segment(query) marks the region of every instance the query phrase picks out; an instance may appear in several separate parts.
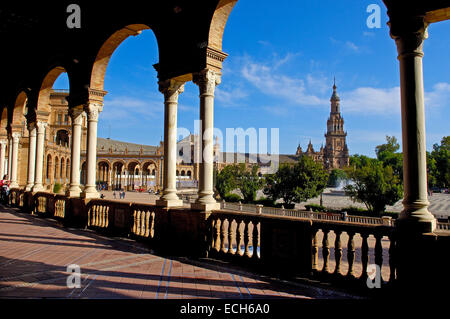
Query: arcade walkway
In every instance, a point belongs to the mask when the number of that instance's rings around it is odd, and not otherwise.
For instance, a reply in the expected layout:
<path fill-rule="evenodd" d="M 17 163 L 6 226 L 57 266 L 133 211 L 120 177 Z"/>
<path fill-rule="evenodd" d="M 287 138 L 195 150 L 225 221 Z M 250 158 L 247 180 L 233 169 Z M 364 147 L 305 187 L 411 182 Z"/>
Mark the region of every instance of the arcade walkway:
<path fill-rule="evenodd" d="M 309 298 L 318 299 L 353 298 L 348 295 L 334 291 L 295 283 L 287 283 L 258 276 L 208 261 L 196 261 L 166 256 L 158 256 L 142 244 L 130 240 L 104 237 L 91 231 L 61 228 L 55 221 L 37 218 L 0 205 L 0 298 L 144 298 L 148 299 L 213 298 L 227 299 L 276 298 Z M 81 270 L 81 288 L 67 288 L 67 265 L 78 264 Z"/>

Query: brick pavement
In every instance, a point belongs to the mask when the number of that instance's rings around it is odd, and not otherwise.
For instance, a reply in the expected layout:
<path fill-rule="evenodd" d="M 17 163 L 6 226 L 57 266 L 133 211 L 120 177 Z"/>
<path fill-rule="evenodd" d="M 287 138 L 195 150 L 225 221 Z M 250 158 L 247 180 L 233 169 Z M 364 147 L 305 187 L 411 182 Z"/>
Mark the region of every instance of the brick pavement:
<path fill-rule="evenodd" d="M 131 240 L 105 237 L 91 231 L 62 228 L 55 221 L 37 218 L 0 205 L 0 298 L 119 298 L 173 299 L 214 298 L 226 299 L 281 298 L 348 298 L 353 297 L 332 290 L 309 286 L 272 280 L 239 270 L 200 261 L 194 261 L 168 256 L 159 256 L 143 244 Z M 81 270 L 80 288 L 67 288 L 67 265 L 78 264 Z"/>

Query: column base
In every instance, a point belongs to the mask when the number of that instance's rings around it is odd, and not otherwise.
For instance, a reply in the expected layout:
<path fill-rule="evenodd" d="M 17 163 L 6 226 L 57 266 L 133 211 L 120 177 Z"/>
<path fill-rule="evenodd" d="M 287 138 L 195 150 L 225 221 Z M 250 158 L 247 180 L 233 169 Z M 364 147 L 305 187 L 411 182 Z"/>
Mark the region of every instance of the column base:
<path fill-rule="evenodd" d="M 81 198 L 86 199 L 96 199 L 100 198 L 100 194 L 96 191 L 94 192 L 82 192 L 80 196 Z"/>
<path fill-rule="evenodd" d="M 44 186 L 42 185 L 34 185 L 32 189 L 30 190 L 34 193 L 35 193 L 39 192 L 44 191 Z"/>
<path fill-rule="evenodd" d="M 11 182 L 10 187 L 10 189 L 15 188 L 19 188 L 19 186 L 17 182 Z"/>
<path fill-rule="evenodd" d="M 431 219 L 422 219 L 403 218 L 399 218 L 396 222 L 396 227 L 399 231 L 407 233 L 431 233 L 435 231 L 436 229 L 436 220 L 435 218 Z"/>
<path fill-rule="evenodd" d="M 66 195 L 67 197 L 76 198 L 80 197 L 81 193 L 81 189 L 80 191 L 70 190 L 66 192 Z"/>
<path fill-rule="evenodd" d="M 156 200 L 156 206 L 165 207 L 182 207 L 183 205 L 183 201 L 179 199 L 172 199 L 168 200 L 164 199 L 158 199 L 160 200 Z"/>
<path fill-rule="evenodd" d="M 206 203 L 201 203 L 197 202 L 191 204 L 191 209 L 193 210 L 206 211 L 219 210 L 220 208 L 220 203 L 216 202 Z"/>
<path fill-rule="evenodd" d="M 407 232 L 424 233 L 428 233 L 433 232 L 436 228 L 436 218 L 427 210 L 428 201 L 417 201 L 412 203 L 404 202 L 404 208 L 396 222 L 396 226 L 403 231 Z"/>

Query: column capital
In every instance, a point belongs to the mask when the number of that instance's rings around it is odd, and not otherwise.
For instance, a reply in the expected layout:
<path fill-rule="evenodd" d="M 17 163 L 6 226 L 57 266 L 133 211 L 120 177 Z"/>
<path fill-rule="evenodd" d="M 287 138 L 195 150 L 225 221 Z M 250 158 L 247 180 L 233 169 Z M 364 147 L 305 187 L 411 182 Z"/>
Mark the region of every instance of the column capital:
<path fill-rule="evenodd" d="M 6 140 L 2 140 L 4 139 L 0 140 L 0 146 L 2 149 L 6 148 L 6 147 L 8 143 L 8 141 Z"/>
<path fill-rule="evenodd" d="M 14 143 L 18 143 L 21 136 L 21 134 L 17 132 L 16 132 L 12 133 L 13 144 Z"/>
<path fill-rule="evenodd" d="M 35 123 L 38 133 L 43 133 L 45 128 L 48 126 L 48 123 L 43 121 L 36 121 Z"/>
<path fill-rule="evenodd" d="M 208 69 L 205 69 L 200 72 L 194 74 L 193 77 L 193 82 L 199 86 L 200 90 L 200 95 L 207 95 L 214 96 L 215 88 L 215 87 L 221 83 L 221 74 L 212 70 Z"/>
<path fill-rule="evenodd" d="M 83 113 L 85 112 L 83 108 L 77 107 L 75 108 L 69 108 L 68 113 L 72 121 L 72 124 L 75 125 L 82 125 Z"/>
<path fill-rule="evenodd" d="M 97 122 L 98 120 L 99 113 L 102 112 L 103 107 L 101 104 L 93 103 L 87 103 L 84 108 L 84 110 L 86 113 L 88 121 L 93 121 Z"/>
<path fill-rule="evenodd" d="M 36 134 L 35 132 L 36 126 L 36 122 L 32 121 L 34 122 L 28 122 L 27 125 L 27 129 L 30 133 L 31 135 L 33 131 L 35 135 Z"/>
<path fill-rule="evenodd" d="M 179 94 L 180 94 L 184 92 L 184 82 L 179 81 L 172 79 L 167 80 L 158 82 L 159 87 L 159 91 L 164 94 L 165 102 L 170 102 L 177 103 Z"/>
<path fill-rule="evenodd" d="M 392 17 L 388 23 L 390 30 L 390 37 L 396 41 L 399 58 L 409 56 L 423 56 L 423 52 L 422 48 L 424 40 L 428 38 L 427 28 L 428 24 L 425 19 L 426 16 L 418 15 L 416 16 L 401 17 L 396 16 Z"/>

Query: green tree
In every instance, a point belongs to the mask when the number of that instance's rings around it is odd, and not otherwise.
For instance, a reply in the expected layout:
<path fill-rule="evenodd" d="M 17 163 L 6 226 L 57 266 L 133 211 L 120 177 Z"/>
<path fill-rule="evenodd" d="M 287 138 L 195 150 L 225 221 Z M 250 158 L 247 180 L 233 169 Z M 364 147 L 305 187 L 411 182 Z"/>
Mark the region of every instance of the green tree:
<path fill-rule="evenodd" d="M 264 178 L 258 176 L 258 172 L 259 166 L 255 165 L 248 169 L 245 164 L 241 163 L 237 168 L 237 176 L 236 181 L 237 187 L 241 192 L 243 197 L 243 201 L 247 203 L 252 202 L 256 200 L 257 191 L 264 187 Z"/>
<path fill-rule="evenodd" d="M 278 199 L 282 198 L 286 204 L 292 204 L 296 202 L 303 202 L 311 198 L 318 196 L 323 190 L 326 187 L 329 175 L 320 163 L 316 163 L 311 157 L 303 156 L 293 167 L 287 164 L 281 165 L 276 173 L 266 176 L 266 186 L 263 192 L 267 195 L 274 201 Z"/>
<path fill-rule="evenodd" d="M 427 162 L 427 173 L 428 187 L 430 188 L 435 187 L 437 186 L 436 169 L 436 161 L 429 151 L 426 152 Z"/>
<path fill-rule="evenodd" d="M 382 161 L 384 166 L 391 166 L 395 175 L 397 175 L 402 182 L 403 178 L 403 154 L 398 152 L 400 146 L 395 136 L 389 137 L 391 136 L 386 136 L 386 143 L 376 146 L 375 151 L 378 160 Z"/>
<path fill-rule="evenodd" d="M 221 171 L 216 173 L 215 182 L 215 187 L 217 192 L 223 200 L 230 194 L 230 192 L 237 188 L 237 182 L 236 178 L 237 176 L 238 170 L 237 166 L 233 165 L 226 165 Z"/>
<path fill-rule="evenodd" d="M 383 156 L 384 153 L 396 153 L 400 148 L 400 146 L 395 136 L 389 137 L 391 136 L 386 136 L 386 142 L 387 143 L 376 146 L 375 151 L 377 158 L 381 161 L 380 156 Z"/>
<path fill-rule="evenodd" d="M 372 160 L 365 165 L 359 168 L 346 170 L 353 183 L 345 186 L 346 195 L 350 196 L 352 200 L 364 203 L 369 211 L 381 215 L 385 210 L 386 205 L 394 205 L 403 195 L 403 190 L 401 181 L 390 166 L 384 166 L 382 161 L 377 160 Z"/>
<path fill-rule="evenodd" d="M 431 156 L 434 161 L 434 165 L 432 174 L 435 178 L 435 182 L 437 187 L 447 188 L 450 187 L 450 136 L 444 136 L 441 141 L 441 145 L 437 144 L 433 144 L 433 151 L 431 152 Z"/>
<path fill-rule="evenodd" d="M 356 168 L 361 168 L 367 165 L 369 164 L 367 163 L 374 161 L 374 159 L 372 158 L 370 158 L 364 155 L 360 155 L 356 154 L 350 156 L 349 164 L 349 168 L 358 169 Z"/>
<path fill-rule="evenodd" d="M 58 194 L 62 188 L 62 185 L 58 183 L 55 183 L 53 188 L 53 192 L 56 194 Z"/>

